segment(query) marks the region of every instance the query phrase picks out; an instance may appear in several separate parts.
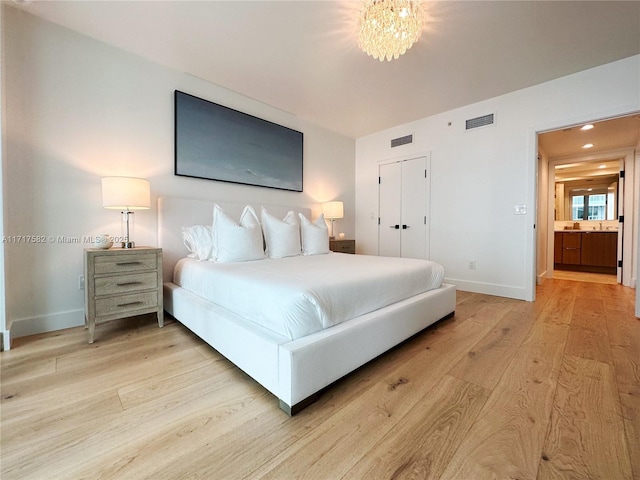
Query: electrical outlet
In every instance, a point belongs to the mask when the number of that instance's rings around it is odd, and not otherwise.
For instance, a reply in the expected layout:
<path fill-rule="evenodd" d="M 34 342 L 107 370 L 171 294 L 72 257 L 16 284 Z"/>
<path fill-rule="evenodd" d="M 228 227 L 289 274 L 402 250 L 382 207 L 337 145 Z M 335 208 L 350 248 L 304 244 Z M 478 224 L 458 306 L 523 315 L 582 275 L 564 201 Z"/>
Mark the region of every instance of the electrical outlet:
<path fill-rule="evenodd" d="M 526 205 L 524 204 L 516 204 L 518 205 L 514 205 L 514 215 L 526 215 L 527 211 Z"/>
<path fill-rule="evenodd" d="M 468 268 L 471 270 L 475 270 L 476 268 L 476 261 L 474 260 L 470 260 L 468 263 Z"/>
<path fill-rule="evenodd" d="M 84 290 L 85 286 L 85 279 L 84 275 L 80 275 L 78 278 L 78 289 L 80 290 Z"/>

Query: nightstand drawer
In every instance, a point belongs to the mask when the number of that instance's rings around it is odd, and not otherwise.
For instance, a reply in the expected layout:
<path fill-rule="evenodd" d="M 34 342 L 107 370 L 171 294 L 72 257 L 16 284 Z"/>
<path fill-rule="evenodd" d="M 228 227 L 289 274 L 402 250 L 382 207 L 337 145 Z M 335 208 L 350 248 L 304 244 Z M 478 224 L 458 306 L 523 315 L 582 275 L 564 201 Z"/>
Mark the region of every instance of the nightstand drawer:
<path fill-rule="evenodd" d="M 104 316 L 120 313 L 155 307 L 158 305 L 158 291 L 150 291 L 141 293 L 96 299 L 95 305 L 97 317 Z"/>
<path fill-rule="evenodd" d="M 139 254 L 135 255 L 127 254 L 122 255 L 111 255 L 99 256 L 95 258 L 95 274 L 118 273 L 123 273 L 150 270 L 155 270 L 157 267 L 157 256 L 154 254 Z"/>
<path fill-rule="evenodd" d="M 118 293 L 125 293 L 134 292 L 151 289 L 157 289 L 158 285 L 158 277 L 157 272 L 153 271 L 144 273 L 105 277 L 99 277 L 95 279 L 95 295 L 97 296 Z"/>
<path fill-rule="evenodd" d="M 344 253 L 355 254 L 355 240 L 342 239 L 340 240 L 330 240 L 330 250 L 334 252 Z"/>

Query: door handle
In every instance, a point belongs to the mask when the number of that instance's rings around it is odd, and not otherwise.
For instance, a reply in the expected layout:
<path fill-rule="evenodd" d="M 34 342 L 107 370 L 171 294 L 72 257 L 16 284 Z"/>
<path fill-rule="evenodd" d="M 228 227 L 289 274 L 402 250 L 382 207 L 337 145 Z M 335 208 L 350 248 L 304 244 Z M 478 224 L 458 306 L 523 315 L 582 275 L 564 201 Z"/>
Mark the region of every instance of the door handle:
<path fill-rule="evenodd" d="M 389 228 L 395 229 L 399 229 L 400 227 L 401 226 L 397 224 L 395 225 L 390 225 Z"/>

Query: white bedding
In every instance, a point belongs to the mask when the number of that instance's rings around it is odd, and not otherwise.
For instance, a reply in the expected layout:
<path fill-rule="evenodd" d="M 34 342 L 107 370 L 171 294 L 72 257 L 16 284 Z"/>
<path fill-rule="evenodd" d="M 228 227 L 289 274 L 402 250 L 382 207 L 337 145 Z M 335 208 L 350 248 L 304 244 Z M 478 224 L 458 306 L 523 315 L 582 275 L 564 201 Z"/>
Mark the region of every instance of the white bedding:
<path fill-rule="evenodd" d="M 440 287 L 444 276 L 443 267 L 431 261 L 411 259 L 330 253 L 325 255 L 301 256 L 233 263 L 217 263 L 185 258 L 176 263 L 173 282 L 203 298 L 290 339 L 297 339 L 426 291 Z"/>

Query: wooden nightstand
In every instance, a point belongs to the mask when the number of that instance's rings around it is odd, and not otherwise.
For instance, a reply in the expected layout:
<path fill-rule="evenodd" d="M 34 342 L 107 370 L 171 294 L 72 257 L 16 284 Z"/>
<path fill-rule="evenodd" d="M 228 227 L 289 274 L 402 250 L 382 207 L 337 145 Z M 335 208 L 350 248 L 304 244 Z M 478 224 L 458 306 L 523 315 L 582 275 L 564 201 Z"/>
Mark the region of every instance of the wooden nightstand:
<path fill-rule="evenodd" d="M 343 239 L 330 239 L 329 244 L 329 249 L 334 252 L 344 253 L 351 254 L 356 254 L 355 240 Z"/>
<path fill-rule="evenodd" d="M 85 299 L 85 326 L 89 331 L 89 343 L 93 343 L 96 323 L 148 313 L 156 312 L 159 327 L 163 327 L 162 250 L 158 248 L 146 247 L 138 247 L 126 249 L 117 248 L 107 249 L 84 249 Z"/>

